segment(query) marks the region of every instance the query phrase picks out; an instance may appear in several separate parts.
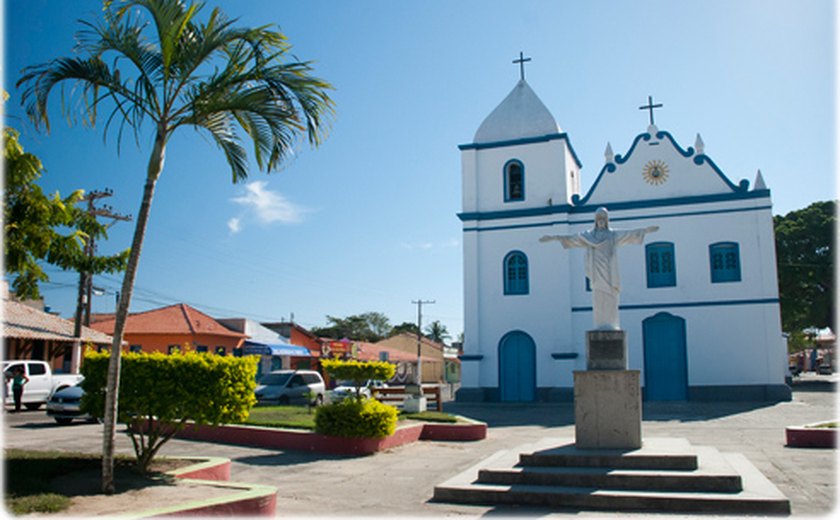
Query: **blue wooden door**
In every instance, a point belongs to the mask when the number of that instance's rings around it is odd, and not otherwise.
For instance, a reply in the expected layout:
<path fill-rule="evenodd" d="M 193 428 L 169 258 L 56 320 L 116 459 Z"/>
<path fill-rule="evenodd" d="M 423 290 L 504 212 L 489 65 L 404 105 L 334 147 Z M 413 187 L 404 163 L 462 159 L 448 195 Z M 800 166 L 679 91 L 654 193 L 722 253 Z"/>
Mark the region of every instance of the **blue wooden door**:
<path fill-rule="evenodd" d="M 688 390 L 685 320 L 676 316 L 666 313 L 660 313 L 643 321 L 643 332 L 645 383 L 644 395 L 646 400 L 657 401 L 686 400 Z"/>
<path fill-rule="evenodd" d="M 522 332 L 517 331 L 509 333 L 503 337 L 499 345 L 500 395 L 502 401 L 535 401 L 536 385 L 535 346 L 531 337 Z"/>

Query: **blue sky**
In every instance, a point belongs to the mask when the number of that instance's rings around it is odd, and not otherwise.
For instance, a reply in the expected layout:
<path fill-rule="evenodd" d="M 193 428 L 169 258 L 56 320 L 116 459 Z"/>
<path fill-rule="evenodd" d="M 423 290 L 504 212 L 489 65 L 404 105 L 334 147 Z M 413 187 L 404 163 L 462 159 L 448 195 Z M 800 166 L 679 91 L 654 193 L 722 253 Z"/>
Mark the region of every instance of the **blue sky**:
<path fill-rule="evenodd" d="M 184 301 L 218 317 L 245 316 L 265 321 L 290 318 L 308 327 L 325 325 L 325 315 L 341 317 L 371 311 L 386 313 L 393 324 L 416 321 L 416 299 L 437 301 L 424 308 L 424 323 L 440 319 L 455 338 L 463 329 L 460 205 L 460 144 L 469 143 L 481 122 L 515 85 L 520 69 L 511 62 L 521 51 L 533 59 L 526 67 L 527 81 L 556 118 L 583 163 L 582 187 L 585 194 L 601 167 L 607 141 L 621 155 L 648 125 L 647 112 L 637 110 L 651 96 L 665 107 L 656 112 L 656 126 L 671 133 L 683 147 L 691 146 L 700 132 L 708 154 L 733 181 L 753 180 L 759 168 L 773 194 L 775 215 L 835 197 L 836 137 L 836 16 L 834 2 L 815 0 L 596 1 L 334 0 L 209 1 L 245 25 L 276 24 L 287 35 L 298 58 L 313 61 L 316 74 L 333 83 L 337 114 L 329 139 L 317 150 L 302 144 L 283 171 L 268 175 L 254 167 L 247 183 L 233 185 L 222 153 L 201 134 L 184 130 L 170 142 L 141 259 L 132 311 Z M 24 66 L 71 54 L 78 20 L 99 17 L 100 1 L 6 0 L 4 18 L 4 84 L 10 94 L 5 123 L 20 130 L 25 148 L 39 156 L 47 169 L 42 185 L 49 191 L 113 189 L 109 204 L 120 213 L 137 214 L 152 134 L 125 140 L 118 155 L 114 134 L 103 141 L 103 128 L 69 127 L 61 117 L 58 96 L 53 100 L 51 134 L 40 133 L 24 118 L 15 84 Z M 50 268 L 51 282 L 42 287 L 47 304 L 65 316 L 73 315 L 76 275 Z M 113 252 L 129 246 L 133 224 L 117 223 L 99 251 Z M 94 312 L 112 312 L 119 278 L 107 275 L 94 282 L 111 293 L 94 299 Z"/>

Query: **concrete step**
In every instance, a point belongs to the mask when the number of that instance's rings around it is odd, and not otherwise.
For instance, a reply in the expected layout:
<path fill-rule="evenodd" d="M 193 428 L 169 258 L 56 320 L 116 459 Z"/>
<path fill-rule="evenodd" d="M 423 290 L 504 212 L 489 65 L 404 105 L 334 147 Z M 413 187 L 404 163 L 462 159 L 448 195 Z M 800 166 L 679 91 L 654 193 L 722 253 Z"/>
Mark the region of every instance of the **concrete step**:
<path fill-rule="evenodd" d="M 552 508 L 618 511 L 633 511 L 691 513 L 781 515 L 791 514 L 789 502 L 786 498 L 751 496 L 744 493 L 728 494 L 602 490 L 594 488 L 547 486 L 517 485 L 471 484 L 463 485 L 445 484 L 434 489 L 433 501 L 481 505 L 514 505 Z"/>
<path fill-rule="evenodd" d="M 564 467 L 594 467 L 618 469 L 679 470 L 693 470 L 698 468 L 697 455 L 690 448 L 688 443 L 655 438 L 644 440 L 642 448 L 629 450 L 611 449 L 578 449 L 572 441 L 539 450 L 521 453 L 519 462 L 521 466 Z"/>
<path fill-rule="evenodd" d="M 742 490 L 741 478 L 716 449 L 709 447 L 688 447 L 698 459 L 698 470 L 681 470 L 618 469 L 598 467 L 558 467 L 524 466 L 517 460 L 521 458 L 514 453 L 508 453 L 494 460 L 492 464 L 487 463 L 478 471 L 477 482 L 497 484 L 520 484 L 589 487 L 608 489 L 626 489 L 717 492 L 726 493 L 738 492 Z"/>
<path fill-rule="evenodd" d="M 591 466 L 569 467 L 522 466 L 521 455 L 556 449 L 558 439 L 547 439 L 543 442 L 513 450 L 500 451 L 435 488 L 433 501 L 489 505 L 522 505 L 551 508 L 618 511 L 675 512 L 679 513 L 696 512 L 723 514 L 747 514 L 782 515 L 791 513 L 788 499 L 741 454 L 720 454 L 715 448 L 691 446 L 687 443 L 646 442 L 642 449 L 672 455 L 680 449 L 697 458 L 700 466 L 694 470 L 674 469 L 658 470 L 595 467 Z"/>
<path fill-rule="evenodd" d="M 477 479 L 478 483 L 519 485 L 571 486 L 610 489 L 635 490 L 692 491 L 727 493 L 736 493 L 741 491 L 741 480 L 739 475 L 695 475 L 689 472 L 673 472 L 669 473 L 643 470 L 612 470 L 601 468 L 535 468 L 484 469 L 480 470 Z"/>

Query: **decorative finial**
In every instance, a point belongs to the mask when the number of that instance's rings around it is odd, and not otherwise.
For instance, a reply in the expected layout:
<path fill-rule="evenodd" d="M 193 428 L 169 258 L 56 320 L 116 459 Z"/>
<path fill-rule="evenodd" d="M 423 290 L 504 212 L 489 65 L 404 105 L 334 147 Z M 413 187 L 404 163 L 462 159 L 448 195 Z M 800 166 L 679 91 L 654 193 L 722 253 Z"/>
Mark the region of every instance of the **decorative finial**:
<path fill-rule="evenodd" d="M 606 163 L 613 163 L 614 161 L 614 153 L 611 147 L 611 145 L 608 141 L 604 154 Z"/>
<path fill-rule="evenodd" d="M 695 143 L 695 149 L 697 154 L 704 154 L 704 146 L 705 146 L 700 134 L 698 133 L 697 132 Z"/>
<path fill-rule="evenodd" d="M 758 168 L 755 181 L 753 186 L 753 190 L 766 190 L 767 188 L 766 184 L 763 178 L 761 171 Z"/>
<path fill-rule="evenodd" d="M 512 63 L 520 65 L 520 77 L 524 82 L 525 76 L 524 67 L 524 63 L 531 61 L 531 58 L 525 58 L 523 52 L 519 52 L 519 59 L 512 60 Z"/>
<path fill-rule="evenodd" d="M 661 103 L 657 104 L 653 104 L 652 96 L 648 96 L 648 105 L 639 107 L 640 110 L 649 110 L 650 127 L 655 127 L 653 109 L 657 108 L 661 108 L 663 106 Z"/>

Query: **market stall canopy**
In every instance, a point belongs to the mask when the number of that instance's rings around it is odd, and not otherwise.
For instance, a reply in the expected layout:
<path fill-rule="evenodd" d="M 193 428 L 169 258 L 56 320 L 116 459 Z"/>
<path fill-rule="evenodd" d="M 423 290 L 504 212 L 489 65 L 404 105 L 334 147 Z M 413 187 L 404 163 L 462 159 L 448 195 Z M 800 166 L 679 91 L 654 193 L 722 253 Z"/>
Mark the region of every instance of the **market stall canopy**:
<path fill-rule="evenodd" d="M 259 355 L 282 356 L 311 357 L 310 351 L 307 348 L 286 343 L 277 343 L 269 344 L 246 340 L 243 346 L 243 355 Z"/>
<path fill-rule="evenodd" d="M 311 357 L 311 353 L 306 347 L 290 344 L 287 338 L 263 326 L 256 321 L 244 318 L 227 318 L 217 320 L 226 327 L 250 336 L 243 344 L 243 355 L 250 355 Z"/>

